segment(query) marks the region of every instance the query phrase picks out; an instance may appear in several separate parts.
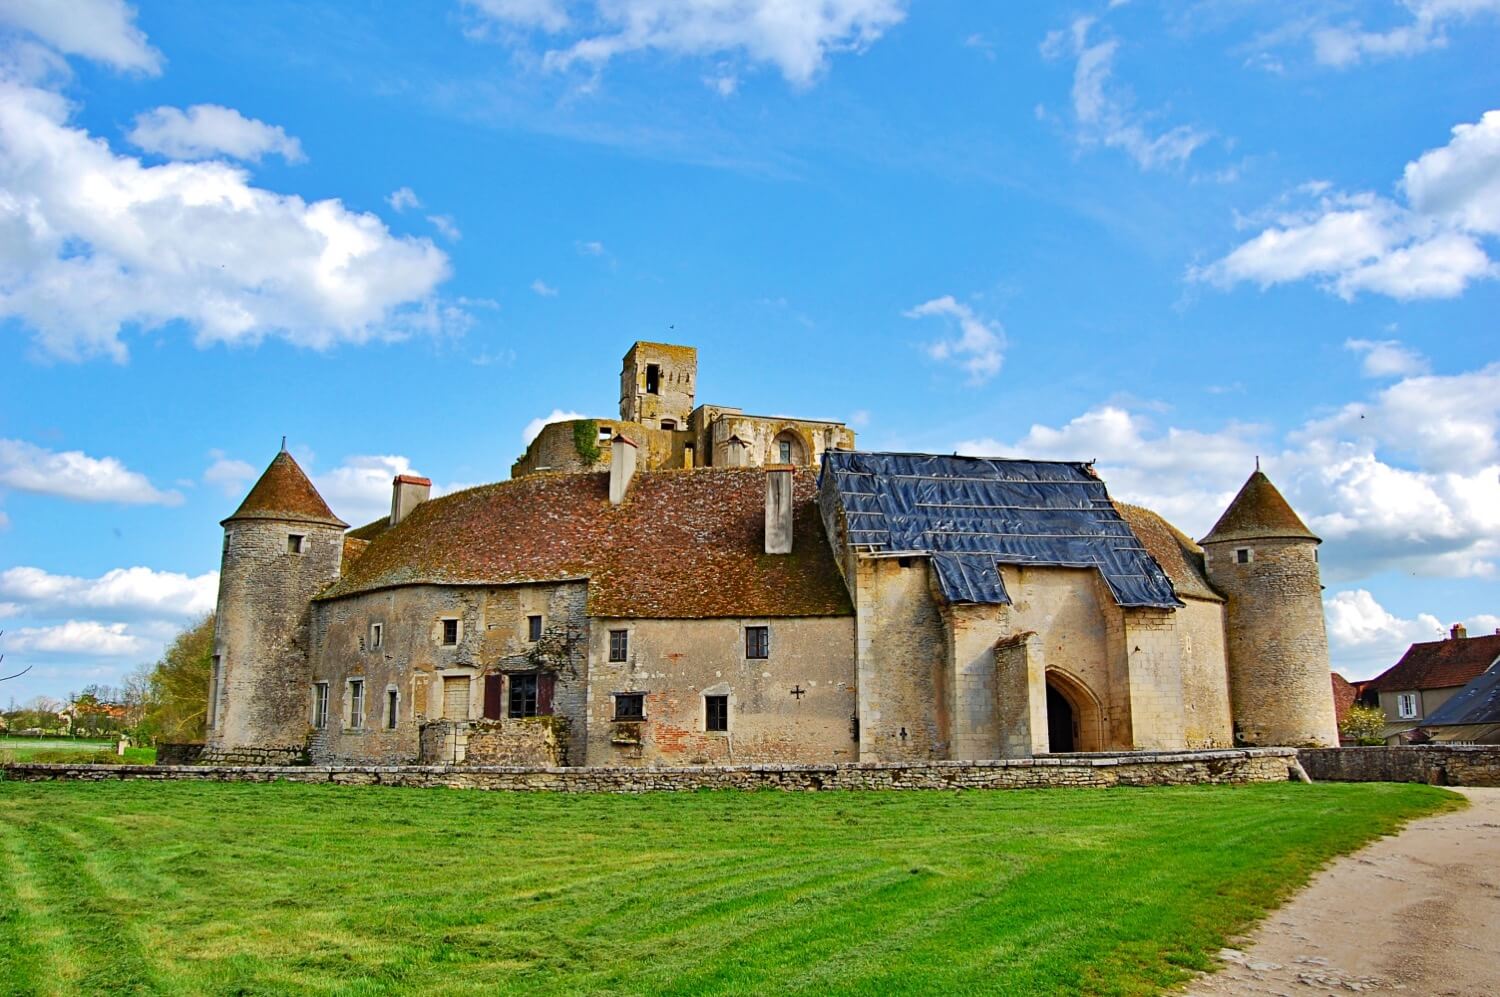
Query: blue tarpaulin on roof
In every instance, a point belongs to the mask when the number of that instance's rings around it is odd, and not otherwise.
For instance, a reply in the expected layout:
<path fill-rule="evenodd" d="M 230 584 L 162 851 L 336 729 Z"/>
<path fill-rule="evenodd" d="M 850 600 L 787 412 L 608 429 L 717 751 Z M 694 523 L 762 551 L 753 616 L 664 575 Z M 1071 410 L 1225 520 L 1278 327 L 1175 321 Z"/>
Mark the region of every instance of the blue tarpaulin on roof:
<path fill-rule="evenodd" d="M 1120 606 L 1170 608 L 1181 607 L 1167 576 L 1116 511 L 1101 480 L 1082 463 L 952 457 L 934 455 L 829 451 L 824 453 L 821 482 L 832 485 L 843 510 L 849 545 L 870 553 L 930 556 L 945 596 L 952 602 L 1008 604 L 998 564 L 1097 568 Z"/>

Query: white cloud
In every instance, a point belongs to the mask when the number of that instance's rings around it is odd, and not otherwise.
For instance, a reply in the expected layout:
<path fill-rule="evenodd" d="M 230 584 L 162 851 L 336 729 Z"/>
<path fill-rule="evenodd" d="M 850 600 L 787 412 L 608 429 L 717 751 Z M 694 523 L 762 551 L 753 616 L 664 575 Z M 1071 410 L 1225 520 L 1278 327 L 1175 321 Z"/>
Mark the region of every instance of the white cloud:
<path fill-rule="evenodd" d="M 443 237 L 450 241 L 459 241 L 462 237 L 462 233 L 451 215 L 428 215 L 427 220 Z"/>
<path fill-rule="evenodd" d="M 607 250 L 603 243 L 598 241 L 581 241 L 574 244 L 576 248 L 581 255 L 590 256 L 602 256 L 606 254 Z"/>
<path fill-rule="evenodd" d="M 1404 0 L 1403 5 L 1410 14 L 1410 21 L 1384 31 L 1367 31 L 1357 22 L 1321 28 L 1312 33 L 1315 57 L 1322 64 L 1342 68 L 1354 65 L 1368 58 L 1384 58 L 1415 55 L 1431 49 L 1444 47 L 1448 41 L 1447 29 L 1452 24 L 1483 15 L 1500 13 L 1500 0 Z"/>
<path fill-rule="evenodd" d="M 1500 624 L 1500 616 L 1480 614 L 1461 621 L 1445 621 L 1430 613 L 1420 613 L 1413 619 L 1405 619 L 1390 612 L 1366 589 L 1351 589 L 1337 592 L 1325 598 L 1324 605 L 1332 660 L 1336 669 L 1355 679 L 1372 678 L 1394 665 L 1411 644 L 1447 639 L 1451 622 L 1464 622 L 1470 635 L 1491 634 Z"/>
<path fill-rule="evenodd" d="M 1130 155 L 1142 169 L 1181 167 L 1211 137 L 1209 133 L 1182 124 L 1162 130 L 1149 127 L 1154 115 L 1135 109 L 1133 95 L 1125 88 L 1115 85 L 1112 76 L 1119 43 L 1115 38 L 1089 44 L 1089 35 L 1095 23 L 1094 17 L 1078 17 L 1068 29 L 1049 32 L 1040 47 L 1044 57 L 1055 58 L 1070 52 L 1076 59 L 1071 95 L 1078 140 L 1084 146 L 1100 145 L 1120 149 Z"/>
<path fill-rule="evenodd" d="M 210 450 L 209 455 L 213 462 L 203 474 L 203 481 L 218 488 L 227 496 L 232 498 L 241 497 L 245 494 L 248 486 L 257 476 L 257 471 L 252 465 L 244 461 L 230 458 L 221 450 Z"/>
<path fill-rule="evenodd" d="M 0 316 L 17 318 L 33 330 L 40 348 L 61 359 L 103 356 L 124 360 L 127 350 L 119 336 L 124 326 L 158 327 L 179 319 L 196 331 L 198 343 L 253 343 L 271 335 L 314 348 L 404 335 L 461 321 L 463 316 L 436 303 L 431 296 L 450 271 L 447 257 L 426 239 L 394 238 L 375 215 L 349 210 L 336 199 L 313 202 L 253 187 L 246 173 L 224 162 L 170 163 L 147 167 L 133 157 L 115 155 L 106 143 L 69 124 L 70 105 L 57 93 L 0 80 Z"/>
<path fill-rule="evenodd" d="M 50 451 L 27 442 L 13 439 L 0 439 L 0 486 L 17 490 L 89 502 L 178 505 L 184 500 L 179 492 L 157 490 L 144 475 L 130 470 L 115 457 L 94 458 L 80 451 Z"/>
<path fill-rule="evenodd" d="M 389 206 L 398 212 L 402 212 L 409 208 L 417 208 L 421 206 L 421 202 L 410 186 L 403 186 L 387 196 L 386 201 Z"/>
<path fill-rule="evenodd" d="M 336 515 L 355 526 L 359 526 L 389 514 L 391 505 L 392 481 L 395 476 L 403 474 L 419 475 L 408 458 L 398 455 L 358 455 L 347 457 L 341 465 L 328 472 L 311 476 L 315 486 Z"/>
<path fill-rule="evenodd" d="M 547 297 L 556 297 L 559 293 L 557 288 L 549 285 L 539 278 L 537 278 L 531 283 L 530 287 L 533 292 L 540 296 Z"/>
<path fill-rule="evenodd" d="M 225 156 L 257 163 L 267 154 L 275 154 L 292 163 L 306 161 L 298 139 L 287 135 L 283 128 L 245 117 L 236 110 L 218 105 L 200 104 L 184 109 L 163 106 L 136 116 L 134 127 L 127 137 L 130 142 L 142 150 L 181 160 L 194 160 Z"/>
<path fill-rule="evenodd" d="M 84 578 L 52 574 L 37 567 L 21 566 L 0 571 L 0 599 L 13 601 L 19 610 L 30 616 L 66 615 L 81 610 L 104 610 L 134 617 L 196 619 L 213 611 L 217 596 L 218 572 L 209 572 L 196 576 L 137 567 L 111 569 L 99 578 Z"/>
<path fill-rule="evenodd" d="M 541 62 L 550 69 L 565 69 L 580 63 L 598 69 L 620 54 L 652 50 L 674 55 L 699 56 L 731 55 L 776 66 L 787 81 L 797 86 L 809 86 L 826 67 L 830 54 L 847 51 L 862 52 L 905 18 L 906 0 L 816 0 L 812 3 L 789 0 L 593 0 L 570 5 L 552 0 L 465 0 L 483 24 L 515 30 L 536 30 L 553 36 Z"/>
<path fill-rule="evenodd" d="M 1379 378 L 1397 377 L 1425 373 L 1429 370 L 1427 359 L 1419 353 L 1395 340 L 1385 340 L 1347 339 L 1344 344 L 1345 348 L 1363 356 L 1362 371 L 1366 377 Z"/>
<path fill-rule="evenodd" d="M 1365 291 L 1400 299 L 1456 297 L 1473 281 L 1496 277 L 1497 269 L 1478 237 L 1500 234 L 1500 111 L 1489 111 L 1475 124 L 1457 126 L 1449 145 L 1427 152 L 1406 167 L 1402 183 L 1409 205 L 1370 193 L 1348 194 L 1327 191 L 1326 185 L 1305 185 L 1298 193 L 1315 197 L 1315 203 L 1298 211 L 1281 212 L 1274 223 L 1211 265 L 1190 270 L 1189 277 L 1228 287 L 1247 281 L 1265 287 L 1307 279 L 1317 280 L 1324 288 L 1348 300 Z"/>
<path fill-rule="evenodd" d="M 931 341 L 926 348 L 929 356 L 936 360 L 957 364 L 967 373 L 970 384 L 981 384 L 993 378 L 1001 369 L 1006 342 L 1003 328 L 999 322 L 982 318 L 969 306 L 958 302 L 949 294 L 923 303 L 902 313 L 906 318 L 941 317 L 957 328 L 958 336 Z"/>
<path fill-rule="evenodd" d="M 548 416 L 531 419 L 522 430 L 523 445 L 530 447 L 531 443 L 546 425 L 556 422 L 561 422 L 589 418 L 580 412 L 554 409 Z"/>
<path fill-rule="evenodd" d="M 857 429 L 861 429 L 865 428 L 869 425 L 871 418 L 871 414 L 868 410 L 860 409 L 851 413 L 848 418 L 847 424 Z"/>
<path fill-rule="evenodd" d="M 155 75 L 161 71 L 162 56 L 148 44 L 145 34 L 134 23 L 135 11 L 121 0 L 0 0 L 0 22 L 28 32 L 58 51 L 99 61 L 121 70 L 134 71 Z"/>
<path fill-rule="evenodd" d="M 129 633 L 125 623 L 102 623 L 95 621 L 70 620 L 59 625 L 44 627 L 24 627 L 6 633 L 7 648 L 16 652 L 34 652 L 105 657 L 133 656 L 142 654 L 150 645 L 142 637 Z"/>

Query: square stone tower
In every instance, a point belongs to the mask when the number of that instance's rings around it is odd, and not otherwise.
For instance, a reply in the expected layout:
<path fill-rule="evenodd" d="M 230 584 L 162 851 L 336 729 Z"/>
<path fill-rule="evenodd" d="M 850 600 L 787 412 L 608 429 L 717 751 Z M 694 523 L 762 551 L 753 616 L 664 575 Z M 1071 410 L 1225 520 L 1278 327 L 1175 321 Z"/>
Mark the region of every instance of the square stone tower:
<path fill-rule="evenodd" d="M 685 430 L 694 407 L 697 353 L 694 347 L 636 341 L 623 358 L 620 403 L 620 418 L 628 422 L 636 422 L 653 429 Z"/>

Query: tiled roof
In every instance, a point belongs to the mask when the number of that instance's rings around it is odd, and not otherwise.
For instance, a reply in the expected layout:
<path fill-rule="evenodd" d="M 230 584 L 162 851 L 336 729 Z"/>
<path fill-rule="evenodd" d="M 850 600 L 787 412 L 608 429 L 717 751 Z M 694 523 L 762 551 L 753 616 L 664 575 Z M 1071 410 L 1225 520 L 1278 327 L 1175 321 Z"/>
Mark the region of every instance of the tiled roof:
<path fill-rule="evenodd" d="M 1318 540 L 1264 473 L 1257 469 L 1249 478 L 1208 535 L 1198 542 L 1204 543 L 1248 539 L 1291 538 Z"/>
<path fill-rule="evenodd" d="M 1336 716 L 1336 724 L 1341 725 L 1350 709 L 1357 700 L 1357 688 L 1337 672 L 1332 672 L 1331 676 L 1333 696 Z"/>
<path fill-rule="evenodd" d="M 348 525 L 334 515 L 300 467 L 288 452 L 280 451 L 270 464 L 233 515 L 222 522 L 227 523 L 235 520 L 264 519 L 319 523 L 344 527 Z"/>
<path fill-rule="evenodd" d="M 1167 574 L 1177 595 L 1222 602 L 1225 598 L 1213 588 L 1206 577 L 1202 549 L 1187 536 L 1156 513 L 1148 509 L 1116 501 L 1115 506 L 1145 548 Z"/>
<path fill-rule="evenodd" d="M 817 513 L 813 470 L 800 468 L 794 475 L 794 548 L 790 555 L 764 555 L 765 472 L 757 468 L 637 471 L 626 501 L 618 507 L 608 503 L 608 474 L 540 474 L 463 491 L 419 504 L 398 526 L 379 532 L 345 574 L 319 597 L 324 599 L 406 584 L 498 584 L 589 578 L 588 612 L 593 616 L 623 618 L 689 618 L 847 615 L 853 613 Z"/>
<path fill-rule="evenodd" d="M 1397 664 L 1373 680 L 1371 686 L 1382 693 L 1463 686 L 1481 674 L 1500 657 L 1500 635 L 1487 635 L 1412 644 Z"/>
<path fill-rule="evenodd" d="M 346 537 L 358 540 L 368 541 L 373 539 L 389 528 L 391 518 L 387 515 L 360 527 L 348 531 Z"/>
<path fill-rule="evenodd" d="M 1466 684 L 1464 688 L 1427 717 L 1423 726 L 1446 726 L 1495 725 L 1500 724 L 1500 667 L 1483 673 Z"/>

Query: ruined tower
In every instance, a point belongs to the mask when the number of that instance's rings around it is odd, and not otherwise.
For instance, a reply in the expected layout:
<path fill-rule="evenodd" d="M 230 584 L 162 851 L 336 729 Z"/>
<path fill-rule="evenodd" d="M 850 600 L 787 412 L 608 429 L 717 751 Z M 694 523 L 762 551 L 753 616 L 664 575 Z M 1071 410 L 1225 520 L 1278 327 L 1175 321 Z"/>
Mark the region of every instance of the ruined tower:
<path fill-rule="evenodd" d="M 625 421 L 642 423 L 646 428 L 683 430 L 688 428 L 689 419 L 694 407 L 697 353 L 694 347 L 636 341 L 622 360 L 620 418 Z"/>
<path fill-rule="evenodd" d="M 1227 599 L 1225 623 L 1231 706 L 1236 742 L 1252 745 L 1338 745 L 1317 553 L 1320 540 L 1306 526 L 1268 478 L 1257 468 L 1208 535 L 1202 538 L 1207 578 Z"/>
<path fill-rule="evenodd" d="M 295 460 L 284 449 L 275 457 L 234 514 L 223 521 L 224 535 L 206 741 L 208 757 L 239 761 L 289 761 L 303 749 L 310 726 L 310 599 L 339 575 L 345 524 L 334 515 Z"/>

